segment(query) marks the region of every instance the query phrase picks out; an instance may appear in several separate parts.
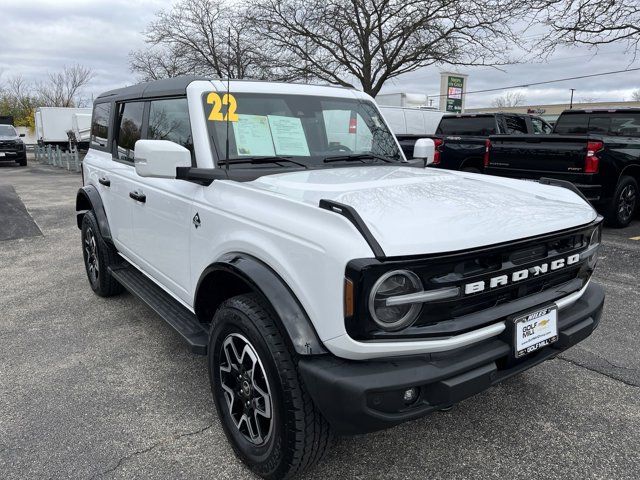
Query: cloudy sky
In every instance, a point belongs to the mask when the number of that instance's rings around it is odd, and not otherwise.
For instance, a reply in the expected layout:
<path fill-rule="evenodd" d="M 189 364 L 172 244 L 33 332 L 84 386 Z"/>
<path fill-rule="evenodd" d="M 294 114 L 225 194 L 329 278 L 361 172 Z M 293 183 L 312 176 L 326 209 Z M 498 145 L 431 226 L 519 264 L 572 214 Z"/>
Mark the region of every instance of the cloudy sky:
<path fill-rule="evenodd" d="M 5 77 L 17 74 L 34 81 L 66 65 L 81 64 L 92 68 L 96 76 L 84 93 L 88 97 L 109 89 L 135 83 L 136 79 L 128 68 L 128 52 L 143 46 L 142 31 L 151 20 L 157 10 L 167 7 L 170 2 L 158 0 L 0 0 L 0 69 Z M 461 72 L 469 74 L 468 91 L 478 90 L 623 69 L 640 66 L 640 59 L 633 63 L 630 55 L 625 53 L 623 45 L 610 45 L 596 53 L 583 48 L 565 49 L 557 52 L 546 62 L 522 64 L 508 67 L 502 71 L 490 68 L 469 68 Z M 640 72 L 635 72 L 553 84 L 546 87 L 529 88 L 521 90 L 529 104 L 568 102 L 570 88 L 576 88 L 575 100 L 618 101 L 630 99 L 632 90 L 640 88 Z M 385 92 L 438 93 L 440 68 L 433 67 L 410 73 L 385 85 Z M 468 95 L 467 106 L 488 106 L 499 93 Z"/>

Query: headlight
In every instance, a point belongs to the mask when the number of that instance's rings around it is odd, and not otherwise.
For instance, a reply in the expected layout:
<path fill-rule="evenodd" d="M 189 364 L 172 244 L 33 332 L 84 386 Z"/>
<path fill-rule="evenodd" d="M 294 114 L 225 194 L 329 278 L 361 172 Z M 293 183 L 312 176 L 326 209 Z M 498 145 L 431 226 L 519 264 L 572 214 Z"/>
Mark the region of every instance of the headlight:
<path fill-rule="evenodd" d="M 589 241 L 589 246 L 595 245 L 600 243 L 601 241 L 601 232 L 602 230 L 600 225 L 595 228 L 591 234 Z"/>
<path fill-rule="evenodd" d="M 396 270 L 387 273 L 380 277 L 374 285 L 369 296 L 369 311 L 372 318 L 381 328 L 387 331 L 399 330 L 405 328 L 413 323 L 418 316 L 422 307 L 422 303 L 410 303 L 388 306 L 387 301 L 388 297 L 393 297 L 417 293 L 423 290 L 421 282 L 416 274 L 407 270 Z"/>

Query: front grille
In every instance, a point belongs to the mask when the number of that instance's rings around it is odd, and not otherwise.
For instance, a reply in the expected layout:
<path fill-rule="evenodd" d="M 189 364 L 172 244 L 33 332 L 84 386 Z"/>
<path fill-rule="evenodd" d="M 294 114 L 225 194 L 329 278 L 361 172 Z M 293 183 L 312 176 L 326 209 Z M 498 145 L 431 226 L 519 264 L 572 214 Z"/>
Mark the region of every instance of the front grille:
<path fill-rule="evenodd" d="M 553 270 L 549 266 L 554 260 L 566 259 L 587 249 L 594 224 L 584 228 L 554 235 L 481 249 L 453 254 L 375 263 L 360 269 L 360 280 L 356 316 L 346 320 L 347 330 L 352 337 L 359 339 L 383 339 L 448 335 L 460 333 L 498 320 L 482 312 L 533 295 L 545 293 L 552 301 L 563 294 L 553 295 L 554 291 L 569 285 L 574 289 L 580 288 L 589 278 L 591 271 L 585 260 L 581 259 L 573 264 Z M 406 268 L 416 273 L 421 279 L 425 290 L 435 290 L 450 287 L 459 287 L 461 291 L 457 297 L 445 300 L 423 304 L 420 316 L 412 326 L 399 332 L 382 332 L 369 317 L 366 300 L 376 279 L 391 268 Z M 518 281 L 511 281 L 512 274 L 545 264 L 549 265 L 547 273 L 529 274 L 528 278 Z M 483 291 L 465 293 L 465 285 L 484 281 Z M 490 288 L 490 279 L 505 276 L 509 279 L 509 283 Z M 348 269 L 347 276 L 355 274 Z"/>
<path fill-rule="evenodd" d="M 0 151 L 14 151 L 18 150 L 18 144 L 14 141 L 0 141 Z"/>

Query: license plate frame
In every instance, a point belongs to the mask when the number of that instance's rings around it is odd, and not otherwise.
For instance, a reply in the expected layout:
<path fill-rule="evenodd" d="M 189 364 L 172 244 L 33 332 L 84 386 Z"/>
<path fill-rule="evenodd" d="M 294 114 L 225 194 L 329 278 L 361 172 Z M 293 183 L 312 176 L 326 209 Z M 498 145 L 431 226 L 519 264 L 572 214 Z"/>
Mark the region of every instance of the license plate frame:
<path fill-rule="evenodd" d="M 558 327 L 558 309 L 556 305 L 548 305 L 548 306 L 519 315 L 512 320 L 513 324 L 513 353 L 516 359 L 523 357 L 555 342 L 559 340 Z"/>

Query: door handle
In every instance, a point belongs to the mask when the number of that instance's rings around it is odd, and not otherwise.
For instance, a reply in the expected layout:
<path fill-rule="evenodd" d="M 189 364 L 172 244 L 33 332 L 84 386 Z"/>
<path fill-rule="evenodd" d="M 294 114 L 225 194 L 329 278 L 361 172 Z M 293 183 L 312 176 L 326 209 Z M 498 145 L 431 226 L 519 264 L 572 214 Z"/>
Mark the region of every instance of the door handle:
<path fill-rule="evenodd" d="M 107 186 L 105 187 L 110 187 L 111 183 L 109 179 L 105 177 L 100 177 L 98 180 L 98 182 L 102 185 Z"/>
<path fill-rule="evenodd" d="M 134 191 L 129 193 L 130 198 L 131 198 L 139 202 L 144 203 L 146 202 L 146 195 L 142 193 L 137 191 Z"/>

